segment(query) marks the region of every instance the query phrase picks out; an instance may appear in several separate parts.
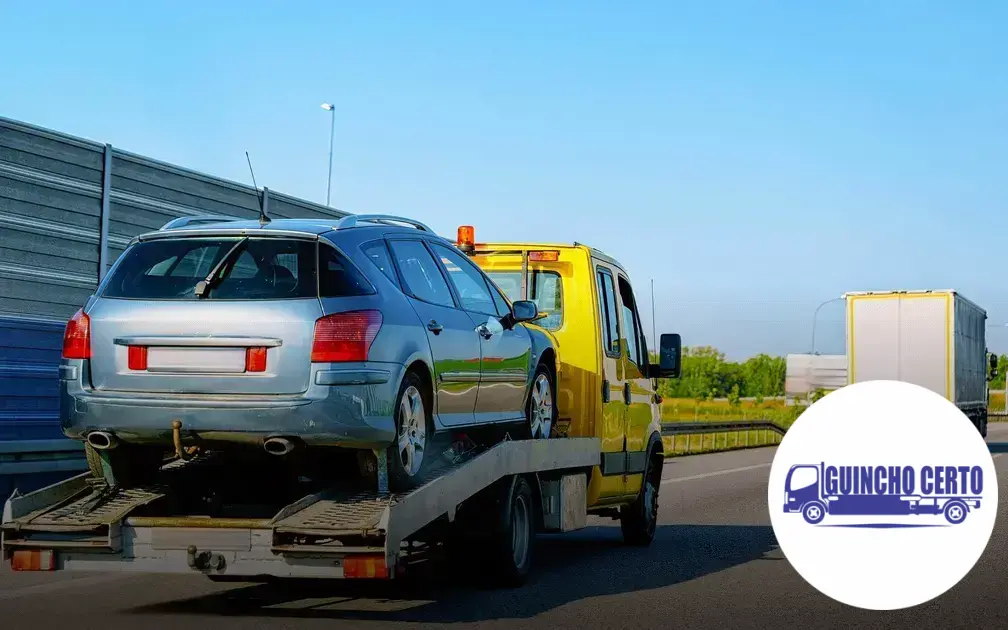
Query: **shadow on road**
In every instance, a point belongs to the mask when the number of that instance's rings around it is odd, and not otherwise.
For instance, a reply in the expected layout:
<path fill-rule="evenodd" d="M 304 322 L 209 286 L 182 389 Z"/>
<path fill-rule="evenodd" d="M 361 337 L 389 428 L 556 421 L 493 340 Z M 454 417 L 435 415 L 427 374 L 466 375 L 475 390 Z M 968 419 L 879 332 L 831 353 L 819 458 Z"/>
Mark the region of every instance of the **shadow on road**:
<path fill-rule="evenodd" d="M 989 452 L 993 453 L 997 453 L 1008 452 L 1008 442 L 988 442 Z"/>
<path fill-rule="evenodd" d="M 453 575 L 450 567 L 433 565 L 410 580 L 390 582 L 314 582 L 296 581 L 238 586 L 229 590 L 195 598 L 166 602 L 123 611 L 134 614 L 183 614 L 449 623 L 514 618 L 528 618 L 582 599 L 666 587 L 760 559 L 778 548 L 770 526 L 673 525 L 660 527 L 650 549 L 625 547 L 618 527 L 593 527 L 566 535 L 540 537 L 535 553 L 533 573 L 523 589 L 474 588 L 471 576 Z"/>

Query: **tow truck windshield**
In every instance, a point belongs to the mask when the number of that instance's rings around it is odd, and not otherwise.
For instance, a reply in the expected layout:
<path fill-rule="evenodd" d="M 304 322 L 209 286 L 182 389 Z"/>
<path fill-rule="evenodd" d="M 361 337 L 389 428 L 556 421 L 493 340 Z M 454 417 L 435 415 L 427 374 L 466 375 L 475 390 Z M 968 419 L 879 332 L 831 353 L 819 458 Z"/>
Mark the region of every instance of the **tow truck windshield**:
<path fill-rule="evenodd" d="M 526 299 L 534 301 L 541 313 L 547 313 L 547 317 L 537 320 L 536 324 L 550 330 L 557 330 L 563 325 L 563 316 L 562 280 L 558 272 L 545 270 L 530 270 L 529 275 L 528 287 L 529 295 Z M 491 270 L 486 273 L 505 294 L 511 302 L 523 299 L 521 295 L 521 270 Z"/>

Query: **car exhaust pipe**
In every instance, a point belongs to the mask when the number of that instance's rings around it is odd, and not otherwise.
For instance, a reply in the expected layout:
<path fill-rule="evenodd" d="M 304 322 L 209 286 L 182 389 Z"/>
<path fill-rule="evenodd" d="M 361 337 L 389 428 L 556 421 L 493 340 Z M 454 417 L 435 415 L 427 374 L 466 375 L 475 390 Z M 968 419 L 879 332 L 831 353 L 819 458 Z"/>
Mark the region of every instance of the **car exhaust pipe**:
<path fill-rule="evenodd" d="M 86 441 L 90 446 L 98 450 L 108 450 L 117 447 L 118 441 L 113 434 L 103 431 L 94 431 L 87 434 Z"/>
<path fill-rule="evenodd" d="M 272 437 L 265 440 L 263 446 L 267 453 L 277 456 L 282 456 L 291 452 L 295 447 L 294 443 L 285 438 L 279 437 Z"/>

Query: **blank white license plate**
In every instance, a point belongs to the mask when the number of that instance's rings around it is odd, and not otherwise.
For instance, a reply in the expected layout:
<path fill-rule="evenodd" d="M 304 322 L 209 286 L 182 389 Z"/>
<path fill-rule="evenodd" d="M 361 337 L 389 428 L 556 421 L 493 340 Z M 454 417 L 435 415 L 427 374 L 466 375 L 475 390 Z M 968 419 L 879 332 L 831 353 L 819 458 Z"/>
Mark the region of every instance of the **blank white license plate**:
<path fill-rule="evenodd" d="M 244 373 L 246 352 L 244 348 L 190 348 L 168 347 L 148 347 L 147 367 L 150 372 L 216 373 Z"/>

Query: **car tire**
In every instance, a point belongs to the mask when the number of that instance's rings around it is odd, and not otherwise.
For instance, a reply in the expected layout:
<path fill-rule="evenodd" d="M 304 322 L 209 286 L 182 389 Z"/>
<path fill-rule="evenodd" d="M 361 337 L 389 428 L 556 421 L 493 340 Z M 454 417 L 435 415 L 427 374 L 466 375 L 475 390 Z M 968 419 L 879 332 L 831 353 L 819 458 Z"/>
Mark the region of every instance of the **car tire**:
<path fill-rule="evenodd" d="M 540 363 L 534 374 L 525 410 L 525 422 L 522 433 L 525 439 L 548 439 L 553 437 L 557 420 L 556 389 L 554 373 L 546 363 Z"/>
<path fill-rule="evenodd" d="M 620 509 L 620 524 L 625 543 L 632 546 L 646 547 L 650 545 L 656 533 L 658 514 L 658 502 L 661 483 L 661 476 L 660 469 L 654 465 L 655 452 L 653 450 L 649 455 L 641 489 L 637 497 L 633 503 Z"/>
<path fill-rule="evenodd" d="M 498 586 L 514 588 L 522 586 L 527 578 L 531 568 L 536 532 L 535 524 L 536 514 L 531 487 L 525 477 L 519 476 L 506 486 L 507 490 L 499 504 L 497 531 L 493 537 L 490 546 L 492 577 Z"/>
<path fill-rule="evenodd" d="M 398 392 L 394 411 L 395 441 L 387 449 L 387 461 L 389 489 L 395 492 L 407 491 L 420 486 L 437 455 L 432 448 L 434 433 L 433 429 L 431 397 L 425 383 L 417 373 L 409 371 L 405 376 Z"/>
<path fill-rule="evenodd" d="M 102 479 L 110 486 L 133 487 L 153 482 L 165 460 L 160 450 L 152 448 L 121 444 L 112 449 L 100 451 L 85 442 L 84 446 L 87 464 L 92 476 L 98 479 Z"/>

